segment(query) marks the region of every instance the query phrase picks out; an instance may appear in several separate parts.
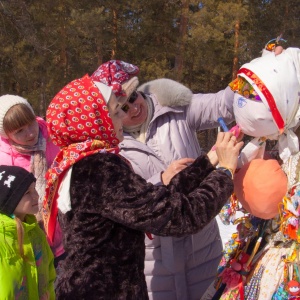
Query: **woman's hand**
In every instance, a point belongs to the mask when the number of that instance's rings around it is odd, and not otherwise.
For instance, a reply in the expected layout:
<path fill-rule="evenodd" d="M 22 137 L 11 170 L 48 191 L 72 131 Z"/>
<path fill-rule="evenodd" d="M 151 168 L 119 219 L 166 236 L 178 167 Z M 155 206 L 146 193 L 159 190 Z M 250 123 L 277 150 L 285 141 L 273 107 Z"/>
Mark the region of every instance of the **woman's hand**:
<path fill-rule="evenodd" d="M 237 166 L 238 155 L 239 155 L 240 150 L 244 144 L 242 141 L 238 142 L 236 137 L 230 132 L 220 132 L 217 137 L 217 140 L 215 146 L 219 161 L 219 165 L 220 167 L 224 167 L 232 170 L 233 174 L 234 173 Z"/>
<path fill-rule="evenodd" d="M 162 173 L 161 178 L 162 176 L 162 181 L 164 185 L 167 185 L 175 175 L 184 169 L 189 165 L 195 161 L 195 159 L 189 158 L 185 158 L 177 160 L 176 160 L 171 163 L 166 170 Z"/>

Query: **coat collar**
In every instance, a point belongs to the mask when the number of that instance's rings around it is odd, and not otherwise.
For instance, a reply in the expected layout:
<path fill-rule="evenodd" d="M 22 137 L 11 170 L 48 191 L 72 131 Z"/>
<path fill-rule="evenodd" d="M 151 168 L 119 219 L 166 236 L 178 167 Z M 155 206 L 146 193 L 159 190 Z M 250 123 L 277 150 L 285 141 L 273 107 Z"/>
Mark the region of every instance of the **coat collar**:
<path fill-rule="evenodd" d="M 173 80 L 165 78 L 157 79 L 156 80 L 150 81 L 142 85 L 137 90 L 143 92 L 146 94 L 154 94 L 157 100 L 162 107 L 171 107 L 184 106 L 189 105 L 192 99 L 193 95 L 192 91 L 183 85 Z"/>

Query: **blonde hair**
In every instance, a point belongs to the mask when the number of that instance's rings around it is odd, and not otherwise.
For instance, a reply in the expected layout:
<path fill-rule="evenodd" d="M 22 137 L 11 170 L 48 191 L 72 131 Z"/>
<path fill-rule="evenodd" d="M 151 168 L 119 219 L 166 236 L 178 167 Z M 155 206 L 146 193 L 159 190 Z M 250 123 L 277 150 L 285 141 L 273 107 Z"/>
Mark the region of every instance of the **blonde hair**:
<path fill-rule="evenodd" d="M 22 222 L 18 217 L 14 216 L 16 222 L 17 228 L 17 239 L 19 251 L 20 256 L 22 257 L 24 261 L 32 265 L 34 265 L 33 263 L 29 261 L 29 259 L 25 256 L 24 249 L 23 244 L 24 246 L 24 228 Z"/>
<path fill-rule="evenodd" d="M 20 219 L 15 216 L 15 219 L 17 227 L 17 236 L 18 246 L 21 257 L 25 260 L 24 249 L 23 245 L 24 241 L 24 228 Z"/>
<path fill-rule="evenodd" d="M 13 106 L 8 110 L 4 117 L 3 122 L 3 128 L 6 134 L 10 133 L 24 126 L 29 124 L 34 121 L 36 117 L 32 111 L 26 104 L 21 103 Z"/>

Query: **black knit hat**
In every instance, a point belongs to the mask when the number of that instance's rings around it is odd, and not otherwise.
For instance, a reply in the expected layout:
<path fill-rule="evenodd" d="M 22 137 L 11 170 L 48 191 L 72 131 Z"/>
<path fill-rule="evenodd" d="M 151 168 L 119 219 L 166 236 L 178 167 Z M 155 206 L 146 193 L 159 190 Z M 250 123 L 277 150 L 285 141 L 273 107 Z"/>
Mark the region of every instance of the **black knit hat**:
<path fill-rule="evenodd" d="M 7 166 L 1 165 L 0 168 L 0 212 L 9 215 L 13 214 L 15 209 L 26 192 L 31 184 L 36 181 L 34 175 L 26 170 L 20 167 L 14 166 Z"/>

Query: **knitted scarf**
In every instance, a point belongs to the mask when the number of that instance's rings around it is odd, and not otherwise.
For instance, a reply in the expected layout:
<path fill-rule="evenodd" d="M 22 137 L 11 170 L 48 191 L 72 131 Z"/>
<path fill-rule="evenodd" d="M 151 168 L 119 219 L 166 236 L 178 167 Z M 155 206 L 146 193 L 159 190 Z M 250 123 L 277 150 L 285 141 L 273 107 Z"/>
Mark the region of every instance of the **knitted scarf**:
<path fill-rule="evenodd" d="M 14 149 L 18 152 L 24 154 L 31 154 L 30 168 L 30 172 L 32 172 L 36 179 L 36 189 L 39 195 L 39 207 L 41 210 L 42 200 L 44 195 L 46 184 L 45 174 L 48 168 L 46 156 L 46 140 L 42 134 L 41 129 L 39 132 L 38 142 L 33 146 L 26 146 L 18 144 L 12 142 L 11 144 Z"/>

